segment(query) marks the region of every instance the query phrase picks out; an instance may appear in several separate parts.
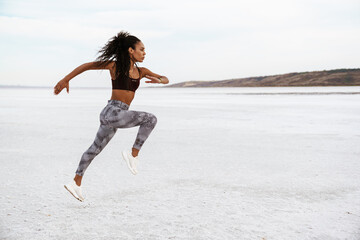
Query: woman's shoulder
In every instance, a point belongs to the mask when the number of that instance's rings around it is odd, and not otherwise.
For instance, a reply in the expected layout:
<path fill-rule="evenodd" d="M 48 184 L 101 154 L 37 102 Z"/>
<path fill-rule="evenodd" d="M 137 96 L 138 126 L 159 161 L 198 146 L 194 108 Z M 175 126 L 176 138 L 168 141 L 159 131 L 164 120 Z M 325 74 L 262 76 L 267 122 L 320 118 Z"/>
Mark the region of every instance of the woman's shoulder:
<path fill-rule="evenodd" d="M 140 79 L 141 79 L 146 75 L 146 71 L 148 71 L 148 69 L 144 67 L 138 67 L 139 75 Z"/>
<path fill-rule="evenodd" d="M 148 74 L 149 70 L 148 68 L 144 67 L 137 67 L 139 68 L 139 72 L 141 76 L 144 76 Z"/>
<path fill-rule="evenodd" d="M 115 69 L 116 66 L 115 61 L 109 61 L 106 66 L 107 66 L 108 69 Z"/>

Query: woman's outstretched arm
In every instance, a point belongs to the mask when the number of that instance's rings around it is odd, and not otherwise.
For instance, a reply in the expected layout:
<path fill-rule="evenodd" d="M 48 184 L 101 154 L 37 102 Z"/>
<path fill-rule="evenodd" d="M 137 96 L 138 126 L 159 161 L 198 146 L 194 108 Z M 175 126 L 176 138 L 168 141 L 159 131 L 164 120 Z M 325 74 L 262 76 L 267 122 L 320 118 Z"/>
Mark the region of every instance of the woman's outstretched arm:
<path fill-rule="evenodd" d="M 63 80 L 60 80 L 54 88 L 54 94 L 56 95 L 60 93 L 64 88 L 66 88 L 68 93 L 69 93 L 69 81 L 76 76 L 88 70 L 103 69 L 109 69 L 111 64 L 111 63 L 104 65 L 103 66 L 98 63 L 100 62 L 89 62 L 81 65 L 76 68 L 62 79 Z"/>

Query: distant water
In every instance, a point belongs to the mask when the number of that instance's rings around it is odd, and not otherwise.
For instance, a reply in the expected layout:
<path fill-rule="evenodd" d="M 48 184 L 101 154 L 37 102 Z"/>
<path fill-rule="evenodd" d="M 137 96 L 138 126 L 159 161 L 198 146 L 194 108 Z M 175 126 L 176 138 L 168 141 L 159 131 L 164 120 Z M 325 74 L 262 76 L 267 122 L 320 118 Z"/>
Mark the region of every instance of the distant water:
<path fill-rule="evenodd" d="M 360 95 L 360 86 L 344 87 L 250 87 L 228 88 L 175 88 L 153 87 L 140 87 L 136 93 L 135 99 L 132 104 L 152 105 L 165 106 L 170 106 L 171 104 L 188 103 L 190 99 L 196 99 L 200 102 L 204 103 L 217 101 L 230 102 L 234 101 L 231 96 L 272 96 L 309 96 L 336 95 Z M 97 103 L 103 102 L 111 97 L 111 89 L 99 88 L 70 88 L 70 94 L 67 94 L 65 89 L 57 96 L 53 96 L 53 88 L 33 88 L 29 87 L 23 88 L 18 88 L 14 87 L 8 88 L 4 87 L 0 89 L 0 99 L 4 105 L 6 100 L 14 99 L 19 100 L 25 100 L 32 101 L 44 97 L 50 101 L 55 101 L 60 99 L 71 102 L 74 98 L 83 101 Z"/>

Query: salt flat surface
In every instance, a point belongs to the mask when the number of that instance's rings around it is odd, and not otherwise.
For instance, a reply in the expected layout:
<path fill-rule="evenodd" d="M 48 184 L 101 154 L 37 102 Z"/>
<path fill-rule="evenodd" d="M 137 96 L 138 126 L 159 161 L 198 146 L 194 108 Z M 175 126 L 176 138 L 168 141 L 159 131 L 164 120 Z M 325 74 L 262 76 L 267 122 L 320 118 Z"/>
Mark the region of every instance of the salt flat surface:
<path fill-rule="evenodd" d="M 130 109 L 152 112 L 158 117 L 158 124 L 140 152 L 141 163 L 137 177 L 131 174 L 121 158 L 121 151 L 132 146 L 138 128 L 119 130 L 109 144 L 92 163 L 85 174 L 83 181 L 83 190 L 86 200 L 82 203 L 77 201 L 62 187 L 72 179 L 81 155 L 92 143 L 99 125 L 99 115 L 110 96 L 110 90 L 70 89 L 70 94 L 52 95 L 52 89 L 0 89 L 0 217 L 0 239 L 260 239 L 360 239 L 360 87 L 338 87 L 296 88 L 228 88 L 190 89 L 140 88 Z"/>

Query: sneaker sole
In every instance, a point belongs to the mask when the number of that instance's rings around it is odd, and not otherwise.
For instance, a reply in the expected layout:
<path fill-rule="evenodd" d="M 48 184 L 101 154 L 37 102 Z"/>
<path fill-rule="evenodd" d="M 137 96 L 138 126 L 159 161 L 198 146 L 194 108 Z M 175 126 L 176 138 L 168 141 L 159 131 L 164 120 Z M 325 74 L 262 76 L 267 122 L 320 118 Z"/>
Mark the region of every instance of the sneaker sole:
<path fill-rule="evenodd" d="M 130 163 L 126 155 L 126 153 L 124 150 L 122 153 L 123 158 L 127 165 L 130 171 L 133 175 L 136 175 L 136 173 L 130 165 Z"/>
<path fill-rule="evenodd" d="M 71 193 L 71 195 L 81 202 L 83 202 L 83 200 L 82 200 L 76 195 L 75 194 L 77 193 L 72 192 L 65 184 L 64 186 L 67 191 Z"/>

